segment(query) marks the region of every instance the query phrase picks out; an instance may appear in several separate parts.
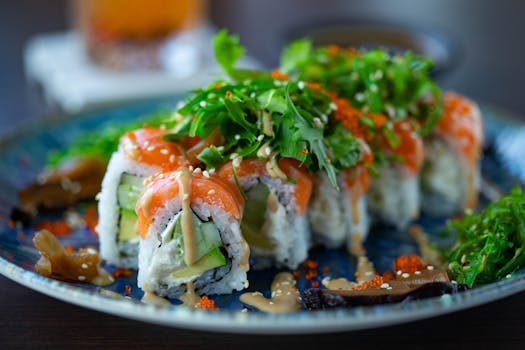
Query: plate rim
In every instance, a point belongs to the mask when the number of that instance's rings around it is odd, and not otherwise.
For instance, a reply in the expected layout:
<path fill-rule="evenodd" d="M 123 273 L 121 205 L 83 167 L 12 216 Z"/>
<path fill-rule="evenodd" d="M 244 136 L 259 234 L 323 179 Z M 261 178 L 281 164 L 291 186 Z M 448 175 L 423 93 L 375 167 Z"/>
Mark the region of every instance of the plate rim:
<path fill-rule="evenodd" d="M 272 314 L 261 312 L 253 312 L 243 313 L 239 311 L 225 310 L 217 313 L 173 305 L 172 307 L 165 308 L 143 303 L 135 299 L 117 298 L 79 287 L 69 283 L 47 278 L 0 257 L 0 273 L 14 282 L 58 300 L 96 311 L 139 321 L 166 326 L 204 331 L 247 334 L 309 334 L 360 330 L 400 324 L 444 315 L 502 299 L 525 290 L 525 272 L 511 279 L 507 279 L 471 289 L 461 293 L 395 304 L 356 307 L 351 309 L 309 311 L 290 314 Z M 80 119 L 93 118 L 102 113 L 111 113 L 141 106 L 160 106 L 166 104 L 174 105 L 181 95 L 151 99 L 147 99 L 99 108 L 71 115 L 61 114 L 32 123 L 26 127 L 17 129 L 15 132 L 0 138 L 0 150 L 17 141 L 18 137 L 29 134 L 42 127 L 47 127 Z M 499 115 L 495 122 L 503 120 L 505 125 L 512 123 L 525 125 L 519 114 L 494 105 L 480 103 L 482 110 L 487 111 L 489 116 Z M 409 312 L 404 312 L 405 306 Z"/>

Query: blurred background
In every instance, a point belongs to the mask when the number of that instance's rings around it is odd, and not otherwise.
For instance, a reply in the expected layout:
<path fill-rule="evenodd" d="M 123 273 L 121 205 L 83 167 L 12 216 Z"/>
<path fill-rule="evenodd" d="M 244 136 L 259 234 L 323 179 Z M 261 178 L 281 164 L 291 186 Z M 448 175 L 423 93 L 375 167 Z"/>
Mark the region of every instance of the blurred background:
<path fill-rule="evenodd" d="M 140 98 L 176 94 L 214 79 L 219 75 L 211 53 L 211 37 L 217 29 L 226 28 L 239 35 L 242 43 L 248 50 L 247 65 L 273 68 L 278 64 L 279 52 L 286 43 L 295 38 L 308 36 L 319 44 L 334 43 L 345 45 L 380 45 L 400 49 L 410 49 L 433 58 L 436 62 L 435 78 L 443 88 L 456 90 L 481 102 L 493 104 L 525 115 L 525 99 L 522 92 L 525 85 L 525 48 L 522 37 L 525 32 L 525 2 L 518 0 L 488 1 L 418 0 L 322 0 L 171 0 L 87 0 L 18 0 L 0 2 L 0 137 L 33 120 L 58 113 L 72 113 L 99 106 Z"/>

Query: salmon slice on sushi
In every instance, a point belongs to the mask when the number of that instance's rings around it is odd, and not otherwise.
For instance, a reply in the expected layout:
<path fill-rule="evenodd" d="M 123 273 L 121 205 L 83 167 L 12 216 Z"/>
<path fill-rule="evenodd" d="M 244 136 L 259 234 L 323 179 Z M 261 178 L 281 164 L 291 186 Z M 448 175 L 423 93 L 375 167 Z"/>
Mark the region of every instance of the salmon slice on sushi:
<path fill-rule="evenodd" d="M 135 207 L 137 199 L 143 187 L 144 179 L 164 169 L 173 169 L 187 163 L 184 157 L 184 150 L 176 143 L 163 141 L 162 137 L 167 133 L 165 129 L 145 127 L 127 133 L 121 137 L 118 149 L 111 157 L 104 176 L 98 202 L 99 220 L 97 230 L 99 235 L 101 256 L 106 261 L 119 267 L 128 268 L 137 268 L 139 237 L 135 227 L 137 217 L 135 213 Z"/>
<path fill-rule="evenodd" d="M 179 298 L 187 291 L 199 294 L 224 294 L 243 289 L 247 284 L 250 250 L 240 231 L 240 225 L 245 201 L 238 189 L 233 185 L 217 176 L 205 174 L 184 167 L 174 172 L 160 173 L 146 180 L 146 184 L 137 201 L 136 212 L 138 217 L 137 226 L 140 236 L 138 284 L 145 292 L 152 292 L 162 297 Z"/>
<path fill-rule="evenodd" d="M 438 216 L 446 216 L 462 213 L 466 210 L 474 210 L 477 204 L 480 181 L 480 161 L 482 152 L 483 134 L 483 122 L 481 112 L 477 104 L 468 98 L 452 92 L 445 92 L 443 96 L 444 108 L 443 115 L 433 132 L 425 141 L 426 157 L 422 173 L 421 184 L 423 198 L 422 203 L 422 208 L 425 213 Z"/>

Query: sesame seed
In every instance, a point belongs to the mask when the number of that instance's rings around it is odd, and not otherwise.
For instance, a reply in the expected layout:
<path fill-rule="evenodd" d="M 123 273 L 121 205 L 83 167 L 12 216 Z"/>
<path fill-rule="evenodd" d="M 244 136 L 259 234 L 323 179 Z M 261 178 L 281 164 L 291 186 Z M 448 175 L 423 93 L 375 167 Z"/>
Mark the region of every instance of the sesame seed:
<path fill-rule="evenodd" d="M 511 278 L 511 274 L 507 274 L 506 277 L 507 278 Z"/>
<path fill-rule="evenodd" d="M 194 169 L 193 172 L 194 174 L 198 174 L 202 172 L 202 169 L 198 167 Z"/>
<path fill-rule="evenodd" d="M 402 275 L 400 275 L 404 278 L 406 278 L 410 277 L 410 274 L 408 273 L 402 273 Z"/>
<path fill-rule="evenodd" d="M 183 199 L 185 200 L 189 199 L 189 195 L 190 194 L 186 193 L 183 195 Z"/>
<path fill-rule="evenodd" d="M 248 309 L 246 308 L 244 308 L 240 311 L 243 313 L 247 313 L 248 311 Z"/>
<path fill-rule="evenodd" d="M 357 101 L 360 102 L 364 101 L 365 97 L 366 96 L 362 93 L 356 93 L 355 96 L 354 96 Z"/>
<path fill-rule="evenodd" d="M 396 273 L 397 275 L 401 275 L 402 274 L 402 270 L 398 270 Z"/>
<path fill-rule="evenodd" d="M 208 170 L 208 172 L 210 175 L 215 174 L 216 171 L 215 168 L 212 168 Z"/>
<path fill-rule="evenodd" d="M 325 124 L 328 120 L 328 116 L 326 114 L 322 114 L 321 117 L 322 120 Z"/>
<path fill-rule="evenodd" d="M 320 119 L 318 117 L 314 117 L 316 118 L 313 118 L 313 120 L 315 127 L 320 128 L 322 127 L 322 123 Z"/>
<path fill-rule="evenodd" d="M 298 88 L 302 90 L 303 88 L 304 90 L 305 84 L 303 81 L 299 81 L 298 84 Z"/>
<path fill-rule="evenodd" d="M 155 150 L 155 147 L 153 146 L 149 146 L 148 148 L 147 146 L 147 151 L 151 151 L 150 152 Z"/>
<path fill-rule="evenodd" d="M 253 93 L 250 93 L 250 98 L 255 98 L 256 95 L 255 92 L 251 92 Z"/>
<path fill-rule="evenodd" d="M 82 275 L 80 275 L 79 277 L 78 275 L 78 280 L 81 281 L 87 280 L 86 279 L 86 277 Z"/>
<path fill-rule="evenodd" d="M 430 265 L 429 266 L 428 264 L 427 269 L 431 271 L 432 270 L 434 269 L 434 266 Z"/>
<path fill-rule="evenodd" d="M 233 153 L 230 155 L 230 159 L 232 160 L 238 157 L 238 154 L 237 153 Z"/>
<path fill-rule="evenodd" d="M 208 194 L 211 195 L 215 194 L 217 192 L 213 189 L 212 189 L 208 191 Z"/>
<path fill-rule="evenodd" d="M 189 171 L 193 171 L 194 169 L 194 168 L 191 164 L 188 168 Z"/>
<path fill-rule="evenodd" d="M 84 263 L 82 263 L 81 266 L 82 269 L 87 269 L 88 267 L 88 265 Z"/>
<path fill-rule="evenodd" d="M 270 155 L 272 151 L 271 147 L 267 146 L 264 150 L 265 154 L 268 156 Z"/>
<path fill-rule="evenodd" d="M 382 283 L 384 284 L 381 284 L 380 288 L 385 289 L 386 289 L 391 286 L 387 283 Z"/>
<path fill-rule="evenodd" d="M 205 170 L 204 172 L 203 170 L 203 176 L 207 178 L 209 178 L 210 177 L 209 172 Z"/>
<path fill-rule="evenodd" d="M 207 104 L 206 101 L 202 101 L 199 103 L 200 107 L 204 107 L 202 108 L 206 107 Z"/>
<path fill-rule="evenodd" d="M 239 167 L 241 163 L 241 159 L 242 158 L 238 157 L 234 159 L 233 159 L 232 163 L 233 167 L 237 168 L 238 167 Z"/>
<path fill-rule="evenodd" d="M 257 138 L 257 139 L 260 143 L 264 138 L 264 135 L 259 135 Z"/>
<path fill-rule="evenodd" d="M 234 136 L 235 140 L 240 140 L 241 136 L 238 134 L 237 134 Z"/>
<path fill-rule="evenodd" d="M 419 275 L 423 272 L 419 271 L 415 271 L 415 273 L 414 271 L 415 275 Z"/>
<path fill-rule="evenodd" d="M 269 300 L 269 305 L 274 305 L 274 302 L 270 301 Z"/>
<path fill-rule="evenodd" d="M 150 144 L 150 142 L 149 141 L 145 141 L 143 144 L 144 147 L 148 147 Z"/>
<path fill-rule="evenodd" d="M 169 150 L 167 149 L 162 149 L 161 148 L 160 153 L 165 155 L 169 154 Z"/>
<path fill-rule="evenodd" d="M 170 163 L 174 163 L 175 161 L 175 155 L 171 154 L 169 158 L 169 161 Z"/>
<path fill-rule="evenodd" d="M 333 111 L 337 110 L 337 105 L 333 102 L 331 102 L 329 106 L 331 110 L 335 110 Z"/>
<path fill-rule="evenodd" d="M 453 284 L 457 284 L 457 281 L 453 280 L 451 280 L 452 285 Z"/>

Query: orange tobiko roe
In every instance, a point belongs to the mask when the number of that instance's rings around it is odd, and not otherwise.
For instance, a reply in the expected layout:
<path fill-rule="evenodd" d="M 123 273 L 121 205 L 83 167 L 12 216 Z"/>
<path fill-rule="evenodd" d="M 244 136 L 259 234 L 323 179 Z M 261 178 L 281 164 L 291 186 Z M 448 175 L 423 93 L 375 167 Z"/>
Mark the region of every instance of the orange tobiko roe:
<path fill-rule="evenodd" d="M 192 172 L 191 177 L 190 205 L 193 205 L 199 202 L 204 202 L 212 206 L 221 208 L 231 215 L 237 220 L 241 219 L 244 207 L 244 200 L 238 188 L 234 185 L 222 179 L 215 175 L 209 175 L 205 176 L 200 173 Z M 136 212 L 138 216 L 137 225 L 140 235 L 144 239 L 152 222 L 158 210 L 165 207 L 166 203 L 173 199 L 179 197 L 179 182 L 177 176 L 177 172 L 170 172 L 168 173 L 161 173 L 148 180 L 137 202 L 136 208 Z"/>
<path fill-rule="evenodd" d="M 409 169 L 410 173 L 414 175 L 418 173 L 423 163 L 424 157 L 424 149 L 423 142 L 420 136 L 417 135 L 409 120 L 406 119 L 393 123 L 393 131 L 399 138 L 399 145 L 395 148 L 391 146 L 383 134 L 383 142 L 388 150 L 393 154 L 399 156 L 403 159 L 403 164 Z"/>
<path fill-rule="evenodd" d="M 399 271 L 409 273 L 413 273 L 417 271 L 421 271 L 424 267 L 424 265 L 421 260 L 419 256 L 413 254 L 408 256 L 404 255 L 397 258 L 393 263 L 393 268 L 395 272 Z"/>
<path fill-rule="evenodd" d="M 163 140 L 163 136 L 167 133 L 166 129 L 147 127 L 128 132 L 120 139 L 120 144 L 125 155 L 130 159 L 152 166 L 158 166 L 165 170 L 174 170 L 181 166 L 188 164 L 183 148 L 177 143 Z"/>
<path fill-rule="evenodd" d="M 436 127 L 436 132 L 451 140 L 458 145 L 459 150 L 464 157 L 473 162 L 475 162 L 479 159 L 483 132 L 483 125 L 481 115 L 479 110 L 475 103 L 464 97 L 454 93 L 448 92 L 443 95 L 444 110 L 439 122 Z"/>

